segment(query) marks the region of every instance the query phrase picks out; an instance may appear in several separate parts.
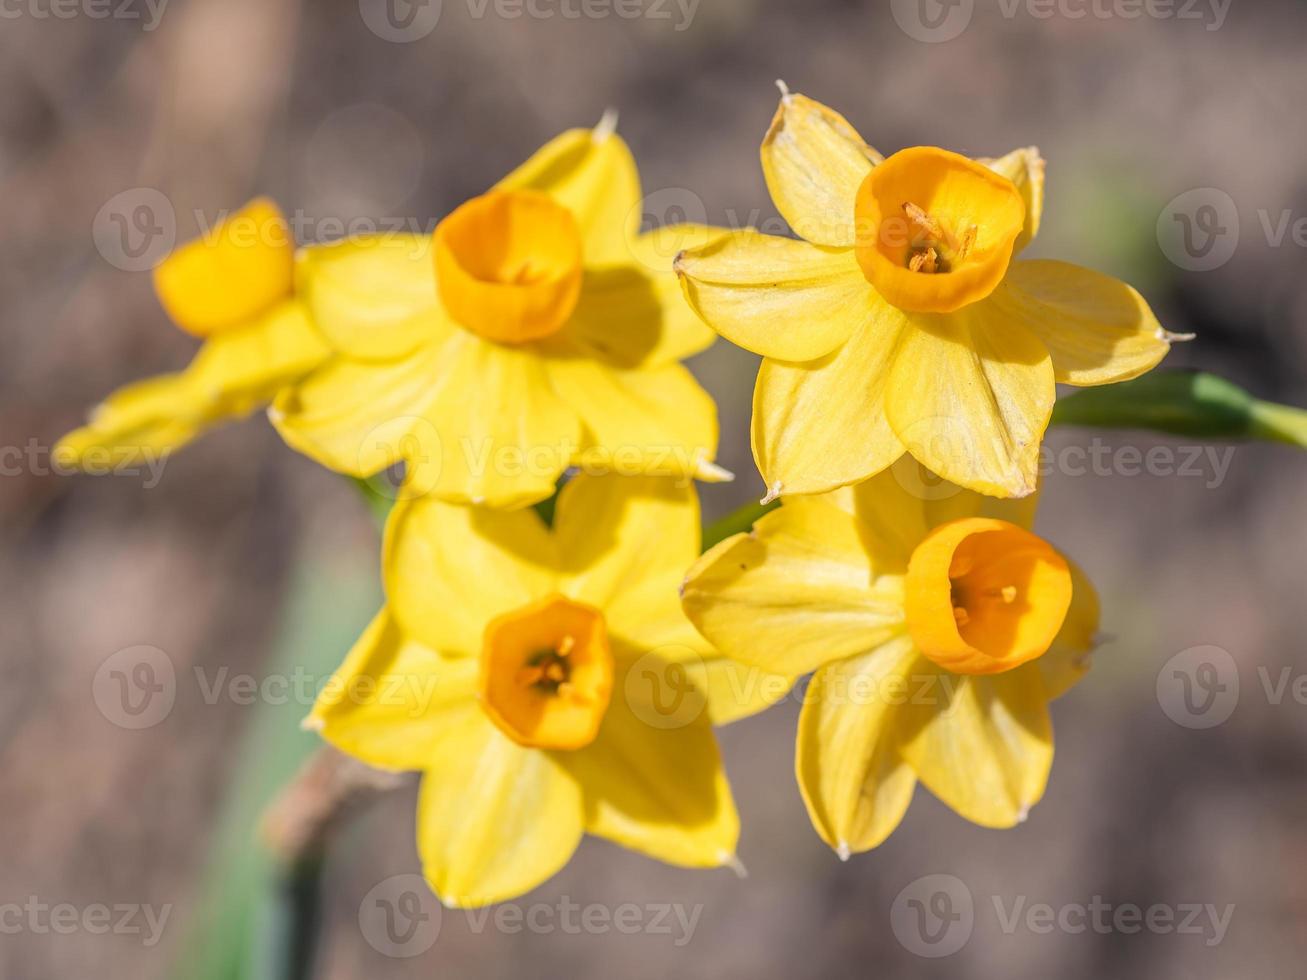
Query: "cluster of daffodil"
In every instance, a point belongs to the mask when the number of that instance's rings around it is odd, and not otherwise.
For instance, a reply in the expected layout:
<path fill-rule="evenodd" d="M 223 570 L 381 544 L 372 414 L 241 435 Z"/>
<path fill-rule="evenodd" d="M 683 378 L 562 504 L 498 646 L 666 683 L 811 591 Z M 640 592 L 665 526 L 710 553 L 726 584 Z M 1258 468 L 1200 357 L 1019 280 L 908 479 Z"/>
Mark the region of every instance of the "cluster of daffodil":
<path fill-rule="evenodd" d="M 834 110 L 787 91 L 762 146 L 762 167 L 776 206 L 798 239 L 690 225 L 639 233 L 641 190 L 631 153 L 609 125 L 563 134 L 495 186 L 447 215 L 431 236 L 385 235 L 295 249 L 281 214 L 262 199 L 162 262 L 154 278 L 164 309 L 205 343 L 188 370 L 119 391 L 63 442 L 69 452 L 170 453 L 213 425 L 263 407 L 288 444 L 338 472 L 367 478 L 402 460 L 406 479 L 384 531 L 385 607 L 355 646 L 307 722 L 335 746 L 375 766 L 422 772 L 417 844 L 430 885 L 447 904 L 479 905 L 521 895 L 565 865 L 586 831 L 679 866 L 734 865 L 739 822 L 711 728 L 766 709 L 807 673 L 794 766 L 816 832 L 843 857 L 878 846 L 902 819 L 918 780 L 965 818 L 989 827 L 1014 826 L 1042 796 L 1054 753 L 1048 705 L 1084 675 L 1099 623 L 1095 591 L 1077 567 L 1032 531 L 1039 450 L 1059 383 L 1094 386 L 1136 377 L 1158 364 L 1172 341 L 1131 287 L 1067 263 L 1017 258 L 1039 229 L 1045 165 L 1033 147 L 982 161 L 927 147 L 881 156 Z M 695 480 L 718 480 L 716 407 L 681 363 L 719 335 L 763 357 L 754 395 L 753 449 L 769 495 L 784 504 L 703 555 Z M 668 712 L 664 686 L 673 680 L 698 708 Z M 359 699 L 347 691 L 406 691 L 402 697 Z M 550 521 L 532 506 L 558 493 Z M 904 696 L 931 683 L 944 699 Z"/>

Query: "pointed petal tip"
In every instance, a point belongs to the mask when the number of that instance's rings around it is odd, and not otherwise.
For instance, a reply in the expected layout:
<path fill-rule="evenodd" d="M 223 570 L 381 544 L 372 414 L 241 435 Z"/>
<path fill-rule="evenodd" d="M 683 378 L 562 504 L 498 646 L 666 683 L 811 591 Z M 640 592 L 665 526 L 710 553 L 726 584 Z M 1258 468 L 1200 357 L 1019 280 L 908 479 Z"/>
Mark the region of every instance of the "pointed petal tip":
<path fill-rule="evenodd" d="M 324 729 L 325 724 L 322 718 L 313 714 L 311 714 L 300 721 L 300 730 L 307 732 L 320 732 Z"/>
<path fill-rule="evenodd" d="M 722 852 L 719 856 L 720 863 L 722 867 L 729 868 L 739 879 L 743 880 L 748 878 L 748 873 L 747 869 L 736 853 Z"/>
<path fill-rule="evenodd" d="M 782 483 L 778 482 L 769 487 L 766 495 L 759 501 L 760 505 L 765 506 L 770 504 L 781 497 L 783 490 Z"/>
<path fill-rule="evenodd" d="M 1024 824 L 1028 819 L 1031 807 L 1028 803 L 1022 806 L 1017 815 L 1017 824 Z"/>
<path fill-rule="evenodd" d="M 836 854 L 842 862 L 846 862 L 850 860 L 851 856 L 851 850 L 847 841 L 841 841 L 836 849 Z"/>
<path fill-rule="evenodd" d="M 592 140 L 596 143 L 602 143 L 616 132 L 619 118 L 619 111 L 613 107 L 607 107 L 592 132 Z"/>
<path fill-rule="evenodd" d="M 1163 328 L 1159 328 L 1158 335 L 1158 339 L 1169 344 L 1172 343 L 1180 343 L 1192 341 L 1196 339 L 1196 333 L 1177 333 L 1169 331 Z"/>
<path fill-rule="evenodd" d="M 775 83 L 781 94 L 782 102 L 788 105 L 792 100 L 793 96 L 788 86 L 784 80 L 780 79 L 776 79 Z"/>
<path fill-rule="evenodd" d="M 697 464 L 696 475 L 700 480 L 710 483 L 717 483 L 734 482 L 735 474 L 714 462 L 706 460 L 702 460 Z"/>

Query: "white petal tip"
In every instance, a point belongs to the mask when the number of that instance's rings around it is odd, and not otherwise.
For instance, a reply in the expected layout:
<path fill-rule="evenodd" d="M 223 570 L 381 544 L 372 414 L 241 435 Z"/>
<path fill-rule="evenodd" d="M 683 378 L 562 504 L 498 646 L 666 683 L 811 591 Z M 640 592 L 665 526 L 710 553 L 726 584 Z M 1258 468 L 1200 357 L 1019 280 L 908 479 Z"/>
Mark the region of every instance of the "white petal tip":
<path fill-rule="evenodd" d="M 777 79 L 775 83 L 781 94 L 782 98 L 782 102 L 788 105 L 792 99 L 792 94 L 788 86 L 785 81 L 781 79 Z"/>
<path fill-rule="evenodd" d="M 733 853 L 729 854 L 724 853 L 718 856 L 722 867 L 728 868 L 741 880 L 748 878 L 748 872 L 745 866 L 739 858 L 738 855 Z"/>
<path fill-rule="evenodd" d="M 760 500 L 760 504 L 765 506 L 773 502 L 781 497 L 783 489 L 782 484 L 778 482 L 769 487 L 767 494 Z"/>
<path fill-rule="evenodd" d="M 1188 342 L 1196 339 L 1196 333 L 1176 333 L 1163 329 L 1159 329 L 1157 338 L 1167 343 Z"/>
<path fill-rule="evenodd" d="M 601 143 L 605 141 L 616 132 L 619 116 L 618 110 L 610 106 L 604 112 L 601 118 L 592 131 L 592 140 L 596 143 Z"/>
<path fill-rule="evenodd" d="M 275 424 L 281 422 L 285 417 L 285 413 L 276 407 L 271 405 L 266 410 L 267 416 L 271 422 Z"/>
<path fill-rule="evenodd" d="M 732 482 L 735 478 L 735 474 L 713 462 L 702 459 L 697 465 L 696 474 L 699 479 L 705 482 L 713 483 Z"/>
<path fill-rule="evenodd" d="M 307 732 L 321 732 L 324 727 L 324 721 L 319 717 L 311 715 L 302 720 L 300 723 L 301 730 Z"/>
<path fill-rule="evenodd" d="M 841 841 L 836 849 L 836 854 L 842 862 L 846 862 L 850 860 L 851 856 L 851 850 L 849 844 L 845 841 Z"/>
<path fill-rule="evenodd" d="M 470 498 L 470 503 L 475 506 L 483 506 L 487 499 L 483 496 L 475 496 Z"/>
<path fill-rule="evenodd" d="M 1030 812 L 1030 805 L 1023 805 L 1017 816 L 1017 824 L 1024 824 L 1028 819 Z"/>

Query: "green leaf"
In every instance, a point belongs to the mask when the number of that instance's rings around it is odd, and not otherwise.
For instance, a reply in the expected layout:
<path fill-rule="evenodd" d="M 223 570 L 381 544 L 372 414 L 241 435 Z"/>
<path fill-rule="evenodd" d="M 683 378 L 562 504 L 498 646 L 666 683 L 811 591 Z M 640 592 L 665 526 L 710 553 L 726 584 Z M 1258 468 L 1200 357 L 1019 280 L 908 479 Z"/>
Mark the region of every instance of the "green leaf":
<path fill-rule="evenodd" d="M 1209 439 L 1261 439 L 1307 448 L 1307 410 L 1259 400 L 1230 381 L 1208 373 L 1184 371 L 1156 371 L 1132 381 L 1081 390 L 1058 400 L 1051 424 L 1109 428 L 1146 429 L 1170 434 Z"/>
<path fill-rule="evenodd" d="M 304 763 L 323 744 L 318 735 L 301 731 L 299 723 L 312 707 L 301 697 L 259 702 L 242 737 L 232 745 L 232 782 L 224 796 L 224 808 L 213 833 L 200 909 L 173 975 L 191 980 L 281 980 L 280 960 L 291 926 L 282 890 L 288 886 L 286 870 L 260 845 L 257 834 L 261 814 Z M 268 676 L 305 677 L 325 683 L 382 602 L 375 570 L 365 562 L 329 562 L 320 556 L 304 555 L 295 573 L 275 646 L 277 653 L 267 666 Z M 291 688 L 299 694 L 298 681 Z"/>

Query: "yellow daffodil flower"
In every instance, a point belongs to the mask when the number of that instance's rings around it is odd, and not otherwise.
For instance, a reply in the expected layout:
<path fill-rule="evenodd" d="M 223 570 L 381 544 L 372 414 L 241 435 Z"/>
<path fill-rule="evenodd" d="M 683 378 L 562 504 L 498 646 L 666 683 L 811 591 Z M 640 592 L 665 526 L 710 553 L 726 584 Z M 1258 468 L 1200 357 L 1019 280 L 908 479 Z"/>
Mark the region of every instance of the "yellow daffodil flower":
<path fill-rule="evenodd" d="M 513 508 L 549 497 L 564 469 L 725 479 L 730 475 L 712 464 L 718 437 L 715 404 L 679 361 L 707 347 L 716 338 L 685 305 L 670 264 L 679 247 L 712 241 L 721 231 L 683 224 L 640 236 L 641 188 L 631 152 L 607 122 L 595 130 L 572 130 L 556 138 L 486 194 L 462 205 L 440 222 L 433 236 L 377 235 L 305 250 L 299 263 L 298 284 L 315 322 L 341 356 L 277 399 L 269 415 L 289 444 L 335 470 L 366 478 L 404 459 L 409 496 L 430 493 L 446 500 Z"/>
<path fill-rule="evenodd" d="M 986 827 L 1010 827 L 1021 821 L 1043 795 L 1054 752 L 1048 702 L 1064 693 L 1086 672 L 1098 625 L 1098 602 L 1092 586 L 1077 568 L 1029 529 L 1036 499 L 1001 500 L 940 483 L 930 486 L 906 477 L 918 464 L 905 462 L 863 484 L 821 496 L 789 498 L 747 533 L 722 541 L 690 570 L 683 592 L 684 611 L 722 653 L 762 669 L 793 675 L 814 670 L 800 715 L 795 764 L 799 787 L 816 831 L 842 857 L 877 846 L 899 825 L 919 780 L 960 815 Z"/>
<path fill-rule="evenodd" d="M 331 351 L 310 324 L 301 305 L 292 299 L 293 241 L 285 218 L 272 201 L 257 199 L 213 227 L 208 234 L 177 249 L 153 270 L 154 287 L 163 307 L 177 326 L 205 342 L 185 371 L 142 381 L 119 390 L 93 411 L 87 425 L 65 436 L 53 450 L 63 462 L 96 471 L 109 462 L 151 461 L 166 456 L 218 424 L 243 417 L 268 404 L 279 391 L 323 362 Z"/>
<path fill-rule="evenodd" d="M 676 589 L 699 549 L 699 509 L 694 486 L 665 478 L 581 475 L 563 487 L 551 530 L 533 509 L 505 510 L 460 507 L 430 496 L 400 500 L 388 520 L 382 567 L 389 601 L 324 690 L 307 723 L 335 746 L 375 766 L 423 772 L 418 815 L 418 844 L 427 878 L 444 903 L 475 906 L 513 898 L 544 882 L 567 862 L 586 831 L 672 864 L 707 868 L 733 864 L 739 823 L 711 726 L 761 709 L 785 693 L 785 685 L 749 685 L 750 670 L 713 652 L 681 612 Z"/>
<path fill-rule="evenodd" d="M 688 250 L 675 260 L 688 300 L 709 325 L 727 339 L 764 357 L 754 395 L 753 450 L 770 495 L 819 493 L 864 480 L 909 453 L 933 471 L 969 489 L 1002 497 L 1023 496 L 1035 490 L 1039 447 L 1054 405 L 1056 383 L 1098 385 L 1134 378 L 1156 366 L 1176 337 L 1164 331 L 1136 290 L 1104 275 L 1058 261 L 1015 259 L 1038 231 L 1043 209 L 1044 162 L 1035 148 L 1017 150 L 999 159 L 974 161 L 941 149 L 917 146 L 883 159 L 842 116 L 817 102 L 784 90 L 781 105 L 762 145 L 762 166 L 775 206 L 802 241 L 746 231 Z"/>

